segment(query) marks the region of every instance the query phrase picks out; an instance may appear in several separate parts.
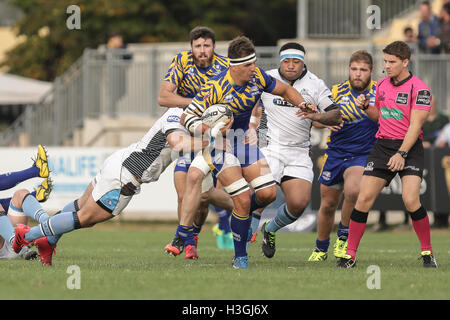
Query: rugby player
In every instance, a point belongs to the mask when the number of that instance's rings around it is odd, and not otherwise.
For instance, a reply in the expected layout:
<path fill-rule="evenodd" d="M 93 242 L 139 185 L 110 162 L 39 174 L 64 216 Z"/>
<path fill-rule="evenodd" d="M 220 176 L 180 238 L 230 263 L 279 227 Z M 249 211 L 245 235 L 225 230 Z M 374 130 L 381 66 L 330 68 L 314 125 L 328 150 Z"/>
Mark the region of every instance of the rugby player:
<path fill-rule="evenodd" d="M 430 239 L 430 226 L 427 211 L 420 201 L 420 186 L 423 174 L 424 164 L 424 154 L 422 142 L 422 127 L 428 116 L 431 106 L 432 97 L 429 87 L 407 69 L 411 56 L 411 50 L 405 42 L 395 41 L 386 46 L 383 50 L 384 56 L 384 64 L 387 77 L 381 79 L 377 82 L 375 104 L 370 106 L 369 100 L 364 94 L 359 95 L 355 103 L 360 108 L 371 118 L 379 121 L 379 128 L 376 134 L 377 139 L 367 159 L 357 201 L 350 218 L 348 244 L 346 255 L 338 260 L 338 268 L 353 268 L 356 263 L 356 251 L 365 230 L 368 214 L 374 202 L 384 186 L 388 185 L 395 175 L 399 174 L 402 185 L 402 199 L 407 211 L 411 216 L 413 227 L 419 239 L 424 267 L 436 268 L 437 264 L 433 252 Z"/>
<path fill-rule="evenodd" d="M 279 51 L 280 59 L 280 68 L 267 71 L 267 74 L 297 90 L 307 102 L 314 104 L 323 112 L 311 114 L 301 120 L 296 117 L 297 109 L 281 97 L 267 92 L 263 92 L 261 98 L 267 118 L 267 125 L 268 129 L 267 136 L 268 144 L 262 151 L 268 163 L 275 180 L 280 186 L 286 200 L 278 209 L 276 217 L 265 222 L 261 229 L 263 237 L 262 250 L 266 257 L 271 258 L 275 255 L 275 234 L 279 229 L 296 221 L 303 213 L 310 200 L 313 175 L 313 164 L 309 155 L 310 151 L 310 131 L 312 122 L 316 121 L 324 125 L 338 125 L 341 121 L 339 109 L 331 97 L 331 92 L 322 80 L 308 70 L 304 62 L 306 50 L 302 45 L 294 42 L 289 42 L 282 46 Z M 258 210 L 252 213 L 252 219 L 258 220 Z M 256 227 L 257 223 L 252 221 L 252 226 Z M 257 230 L 252 230 L 253 235 Z"/>
<path fill-rule="evenodd" d="M 378 122 L 372 120 L 359 108 L 354 104 L 359 94 L 369 95 L 373 103 L 375 96 L 376 81 L 371 80 L 373 72 L 373 58 L 367 51 L 360 50 L 353 53 L 350 58 L 348 72 L 349 76 L 348 80 L 332 87 L 332 97 L 339 106 L 343 122 L 343 127 L 331 132 L 328 140 L 327 147 L 319 179 L 321 194 L 321 202 L 318 214 L 318 233 L 316 241 L 316 247 L 307 261 L 326 261 L 328 248 L 330 243 L 330 235 L 334 224 L 335 212 L 340 202 L 343 191 L 344 197 L 341 212 L 341 219 L 337 232 L 337 237 L 334 247 L 334 256 L 339 259 L 346 254 L 349 222 L 351 213 L 355 205 L 359 191 L 359 187 L 367 157 L 376 140 L 375 135 L 378 129 Z"/>
<path fill-rule="evenodd" d="M 181 108 L 171 108 L 163 114 L 140 141 L 115 152 L 105 160 L 101 169 L 80 198 L 70 203 L 57 214 L 51 217 L 35 202 L 28 206 L 24 205 L 32 197 L 25 196 L 21 206 L 26 215 L 38 221 L 39 225 L 33 228 L 20 224 L 16 226 L 13 248 L 17 254 L 22 247 L 34 241 L 40 244 L 38 248 L 42 264 L 51 265 L 55 247 L 62 234 L 81 228 L 86 228 L 110 219 L 122 212 L 131 200 L 133 196 L 139 193 L 141 184 L 157 181 L 160 175 L 180 152 L 191 152 L 196 149 L 200 150 L 209 143 L 192 137 L 180 123 L 180 118 L 183 111 Z"/>
<path fill-rule="evenodd" d="M 185 107 L 191 103 L 193 97 L 197 94 L 201 87 L 207 80 L 225 70 L 229 65 L 228 58 L 220 55 L 215 52 L 215 36 L 214 31 L 207 27 L 199 26 L 191 30 L 190 35 L 190 40 L 191 50 L 180 52 L 174 57 L 162 82 L 158 96 L 158 102 L 161 106 L 170 107 Z M 186 188 L 186 178 L 188 169 L 194 157 L 194 153 L 189 153 L 178 159 L 174 170 L 174 183 L 177 194 L 178 204 L 178 221 L 180 218 L 180 214 L 182 201 Z M 197 243 L 198 234 L 207 216 L 209 202 L 207 197 L 203 196 L 200 206 L 193 225 L 196 241 Z M 176 255 L 183 251 L 182 243 L 179 238 L 175 235 L 172 243 L 166 246 L 165 251 Z M 223 242 L 224 233 L 216 232 L 217 242 Z M 186 257 L 190 258 L 189 247 L 185 252 Z M 228 222 L 223 220 L 222 224 Z M 209 188 L 206 183 L 205 188 Z M 224 192 L 223 196 L 227 196 Z"/>
<path fill-rule="evenodd" d="M 276 197 L 276 189 L 275 182 L 264 156 L 256 145 L 249 144 L 246 136 L 252 111 L 259 99 L 263 91 L 272 93 L 281 96 L 293 105 L 300 108 L 299 116 L 305 116 L 309 113 L 317 112 L 317 107 L 307 104 L 298 91 L 267 74 L 261 69 L 256 66 L 256 53 L 252 42 L 247 37 L 241 36 L 231 40 L 228 49 L 228 56 L 230 60 L 230 68 L 208 82 L 204 86 L 183 113 L 182 122 L 191 133 L 200 135 L 209 132 L 209 127 L 202 123 L 201 116 L 208 107 L 218 103 L 227 105 L 234 112 L 234 120 L 220 132 L 226 131 L 228 141 L 232 149 L 230 153 L 212 148 L 208 148 L 194 159 L 188 172 L 187 185 L 188 192 L 183 200 L 180 224 L 177 231 L 181 236 L 184 243 L 193 244 L 192 232 L 189 232 L 193 216 L 197 209 L 199 200 L 199 192 L 203 178 L 211 169 L 223 186 L 233 199 L 234 205 L 230 224 L 234 239 L 235 256 L 232 261 L 232 266 L 237 269 L 248 268 L 247 241 L 250 224 L 249 212 L 270 204 Z M 219 129 L 215 127 L 210 131 L 212 138 L 221 139 L 220 133 L 217 137 L 213 132 Z M 255 192 L 251 195 L 249 183 Z"/>

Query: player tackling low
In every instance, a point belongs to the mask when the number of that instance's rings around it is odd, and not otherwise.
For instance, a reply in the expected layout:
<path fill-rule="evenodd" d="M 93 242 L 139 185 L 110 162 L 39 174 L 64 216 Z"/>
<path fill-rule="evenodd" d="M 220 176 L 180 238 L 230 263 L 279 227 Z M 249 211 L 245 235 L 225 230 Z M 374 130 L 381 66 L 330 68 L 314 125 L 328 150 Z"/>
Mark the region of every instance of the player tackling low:
<path fill-rule="evenodd" d="M 377 84 L 375 102 L 374 106 L 370 105 L 368 99 L 363 95 L 358 96 L 356 103 L 372 119 L 378 119 L 379 128 L 376 134 L 377 140 L 368 157 L 364 171 L 359 194 L 355 207 L 351 215 L 350 220 L 347 252 L 345 256 L 338 261 L 338 268 L 353 268 L 356 263 L 355 257 L 358 246 L 365 230 L 368 214 L 379 193 L 394 177 L 398 172 L 402 183 L 402 196 L 406 209 L 411 216 L 413 227 L 419 239 L 424 267 L 436 268 L 437 264 L 433 254 L 430 238 L 430 227 L 427 212 L 420 201 L 420 187 L 424 166 L 424 153 L 422 143 L 422 126 L 426 120 L 431 107 L 431 92 L 427 85 L 421 80 L 409 72 L 408 67 L 411 55 L 411 50 L 405 42 L 396 41 L 384 47 L 384 65 L 388 76 L 379 80 Z"/>

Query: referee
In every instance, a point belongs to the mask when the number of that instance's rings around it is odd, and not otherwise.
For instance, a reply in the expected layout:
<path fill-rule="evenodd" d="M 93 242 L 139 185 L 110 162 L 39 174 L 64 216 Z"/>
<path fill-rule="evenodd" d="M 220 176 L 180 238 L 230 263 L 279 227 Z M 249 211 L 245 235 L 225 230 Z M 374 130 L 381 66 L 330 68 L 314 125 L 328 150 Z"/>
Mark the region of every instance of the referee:
<path fill-rule="evenodd" d="M 366 96 L 362 95 L 358 96 L 356 103 L 370 118 L 379 122 L 379 128 L 376 134 L 377 140 L 366 161 L 359 195 L 350 219 L 347 254 L 338 261 L 338 268 L 351 268 L 355 266 L 356 262 L 355 258 L 357 249 L 365 230 L 368 214 L 378 195 L 384 187 L 389 184 L 396 174 L 400 175 L 402 186 L 402 198 L 407 211 L 411 216 L 413 227 L 419 239 L 424 267 L 436 268 L 437 264 L 433 254 L 430 238 L 430 227 L 427 212 L 420 201 L 420 187 L 424 166 L 424 153 L 422 143 L 422 127 L 428 116 L 431 106 L 432 97 L 428 86 L 421 80 L 409 72 L 408 67 L 411 55 L 411 50 L 405 42 L 396 41 L 383 48 L 384 64 L 387 76 L 377 82 L 375 104 L 371 106 Z"/>

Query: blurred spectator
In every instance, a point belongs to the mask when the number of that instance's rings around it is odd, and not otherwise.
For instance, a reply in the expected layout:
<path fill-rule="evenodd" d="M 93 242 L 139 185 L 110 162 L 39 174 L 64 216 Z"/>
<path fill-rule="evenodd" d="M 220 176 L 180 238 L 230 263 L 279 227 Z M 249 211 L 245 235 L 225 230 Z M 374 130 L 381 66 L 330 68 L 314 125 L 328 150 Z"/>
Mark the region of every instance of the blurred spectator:
<path fill-rule="evenodd" d="M 438 34 L 439 39 L 440 43 L 441 52 L 443 53 L 450 54 L 450 1 L 446 3 L 445 3 L 441 9 L 439 19 L 440 17 L 440 26 Z"/>
<path fill-rule="evenodd" d="M 115 117 L 118 109 L 118 104 L 125 95 L 127 89 L 126 72 L 129 66 L 129 63 L 133 55 L 126 50 L 127 46 L 121 33 L 117 31 L 113 31 L 108 36 L 106 45 L 107 51 L 104 57 L 108 60 L 113 61 L 109 68 L 106 69 L 107 75 L 107 79 L 109 79 L 109 85 L 110 108 L 110 115 Z"/>
<path fill-rule="evenodd" d="M 439 134 L 438 138 L 436 139 L 435 144 L 438 147 L 446 147 L 446 146 L 450 147 L 450 123 L 446 124 Z"/>
<path fill-rule="evenodd" d="M 423 126 L 423 147 L 427 148 L 434 144 L 438 136 L 440 131 L 449 121 L 448 117 L 437 110 L 436 105 L 435 99 L 433 99 L 431 103 L 431 109 L 427 119 Z"/>
<path fill-rule="evenodd" d="M 431 10 L 431 6 L 429 1 L 424 1 L 419 5 L 420 17 L 420 22 L 418 28 L 418 42 L 419 48 L 421 53 L 429 53 L 438 54 L 440 51 L 440 41 L 438 37 L 439 27 L 439 19 L 433 14 Z"/>
<path fill-rule="evenodd" d="M 409 63 L 409 70 L 414 73 L 416 73 L 415 64 L 414 58 L 417 51 L 417 37 L 415 34 L 413 29 L 409 26 L 405 28 L 403 32 L 404 36 L 404 41 L 407 43 L 411 50 L 411 59 Z"/>
<path fill-rule="evenodd" d="M 415 45 L 417 42 L 417 38 L 412 28 L 408 26 L 409 27 L 404 28 L 404 40 L 410 47 L 414 47 L 414 43 Z"/>

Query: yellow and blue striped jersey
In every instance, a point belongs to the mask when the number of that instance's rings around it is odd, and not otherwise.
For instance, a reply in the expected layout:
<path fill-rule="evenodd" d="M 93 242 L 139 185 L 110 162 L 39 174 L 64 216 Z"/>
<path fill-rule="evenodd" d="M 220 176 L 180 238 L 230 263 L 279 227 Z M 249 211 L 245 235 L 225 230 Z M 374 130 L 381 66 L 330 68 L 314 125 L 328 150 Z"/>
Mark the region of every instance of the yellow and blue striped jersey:
<path fill-rule="evenodd" d="M 227 69 L 229 65 L 229 59 L 214 52 L 212 63 L 206 68 L 199 67 L 194 63 L 194 59 L 192 51 L 183 51 L 176 55 L 173 59 L 169 67 L 168 71 L 163 80 L 173 83 L 177 86 L 177 94 L 189 98 L 193 98 L 199 91 L 202 86 L 212 77 Z"/>
<path fill-rule="evenodd" d="M 343 128 L 336 132 L 332 132 L 328 139 L 327 148 L 327 154 L 332 154 L 337 157 L 344 157 L 368 154 L 370 151 L 375 141 L 375 137 L 378 127 L 378 123 L 373 121 L 359 108 L 355 104 L 355 100 L 361 93 L 354 91 L 351 86 L 349 80 L 333 86 L 331 91 L 333 99 L 339 107 L 344 124 Z M 367 89 L 362 94 L 370 96 L 371 104 L 374 100 L 376 91 L 376 81 L 372 80 Z"/>
<path fill-rule="evenodd" d="M 217 76 L 208 81 L 198 94 L 193 99 L 192 104 L 202 113 L 210 106 L 216 104 L 226 104 L 233 112 L 234 116 L 233 129 L 248 129 L 248 126 L 252 110 L 259 100 L 263 91 L 268 92 L 272 92 L 276 85 L 276 79 L 264 72 L 266 71 L 256 67 L 252 80 L 242 86 L 235 84 L 228 69 Z"/>

